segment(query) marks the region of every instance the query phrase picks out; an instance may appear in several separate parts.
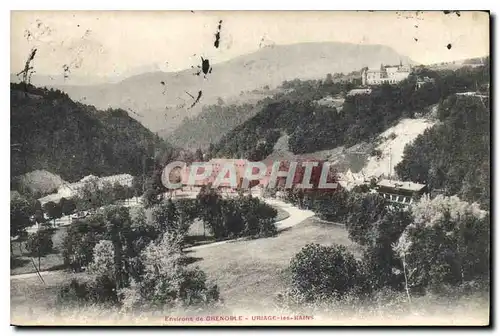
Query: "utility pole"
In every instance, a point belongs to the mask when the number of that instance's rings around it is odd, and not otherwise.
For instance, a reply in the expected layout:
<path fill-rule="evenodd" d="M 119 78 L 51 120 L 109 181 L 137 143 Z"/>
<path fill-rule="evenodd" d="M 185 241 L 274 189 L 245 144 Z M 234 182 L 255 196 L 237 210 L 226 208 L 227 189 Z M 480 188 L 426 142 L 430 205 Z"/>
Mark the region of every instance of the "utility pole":
<path fill-rule="evenodd" d="M 392 174 L 392 149 L 390 146 L 389 151 L 389 180 L 392 180 L 391 176 Z"/>

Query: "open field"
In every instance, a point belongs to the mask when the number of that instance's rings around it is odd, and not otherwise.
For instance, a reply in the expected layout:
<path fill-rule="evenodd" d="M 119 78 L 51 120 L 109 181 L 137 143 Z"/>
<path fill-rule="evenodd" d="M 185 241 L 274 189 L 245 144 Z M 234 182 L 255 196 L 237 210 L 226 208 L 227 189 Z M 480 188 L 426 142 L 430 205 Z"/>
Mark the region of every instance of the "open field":
<path fill-rule="evenodd" d="M 284 230 L 277 237 L 234 242 L 194 251 L 187 254 L 193 262 L 191 265 L 200 267 L 206 272 L 210 280 L 215 281 L 220 288 L 222 297 L 230 308 L 250 308 L 270 305 L 273 295 L 285 287 L 288 279 L 286 269 L 291 258 L 307 243 L 330 244 L 334 243 L 347 245 L 352 252 L 357 253 L 357 247 L 347 238 L 347 232 L 342 228 L 332 224 L 326 224 L 310 217 L 305 221 L 291 228 Z M 71 278 L 74 274 L 59 271 L 43 274 L 45 285 L 35 274 L 31 276 L 11 278 L 11 306 L 32 304 L 37 305 L 53 302 L 57 286 Z"/>
<path fill-rule="evenodd" d="M 324 223 L 312 217 L 293 227 L 283 231 L 277 237 L 256 239 L 256 240 L 232 242 L 190 252 L 187 255 L 194 261 L 192 265 L 198 266 L 207 273 L 209 279 L 215 281 L 220 288 L 222 297 L 230 308 L 239 310 L 243 309 L 264 308 L 272 306 L 272 297 L 279 291 L 285 288 L 288 280 L 287 268 L 292 257 L 305 245 L 309 243 L 328 244 L 343 244 L 356 255 L 358 251 L 357 246 L 349 240 L 346 230 L 336 225 Z"/>

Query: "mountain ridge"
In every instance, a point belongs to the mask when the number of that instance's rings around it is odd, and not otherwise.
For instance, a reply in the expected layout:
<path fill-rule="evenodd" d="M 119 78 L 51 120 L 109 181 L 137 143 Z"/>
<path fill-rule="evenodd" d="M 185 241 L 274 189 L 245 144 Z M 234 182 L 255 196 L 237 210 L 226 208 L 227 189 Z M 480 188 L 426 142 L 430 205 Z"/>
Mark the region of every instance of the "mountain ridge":
<path fill-rule="evenodd" d="M 127 78 L 117 83 L 82 86 L 53 86 L 66 92 L 74 100 L 93 105 L 100 109 L 112 108 L 121 108 L 129 112 L 132 117 L 138 120 L 154 132 L 161 132 L 161 136 L 165 137 L 181 124 L 185 116 L 193 117 L 199 114 L 202 106 L 214 104 L 218 98 L 226 99 L 237 96 L 242 92 L 267 86 L 276 87 L 284 81 L 297 78 L 301 79 L 324 78 L 327 73 L 349 72 L 360 69 L 365 66 L 372 66 L 382 63 L 388 64 L 415 63 L 406 56 L 401 55 L 389 47 L 381 45 L 364 45 L 335 42 L 312 42 L 296 44 L 267 46 L 252 53 L 239 56 L 224 62 L 213 64 L 211 73 L 196 75 L 199 70 L 195 64 L 192 69 L 187 69 L 177 72 L 149 72 Z M 199 102 L 190 108 L 194 101 L 200 90 L 202 94 Z"/>

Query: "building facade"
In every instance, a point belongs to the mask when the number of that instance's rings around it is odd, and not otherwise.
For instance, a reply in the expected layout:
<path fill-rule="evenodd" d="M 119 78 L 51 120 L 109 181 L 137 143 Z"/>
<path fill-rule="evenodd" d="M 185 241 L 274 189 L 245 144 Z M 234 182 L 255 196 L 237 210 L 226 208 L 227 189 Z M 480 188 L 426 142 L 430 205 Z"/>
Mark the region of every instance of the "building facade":
<path fill-rule="evenodd" d="M 386 84 L 396 84 L 407 78 L 411 72 L 411 67 L 408 65 L 404 65 L 403 66 L 401 62 L 400 65 L 383 65 L 382 63 L 380 69 L 371 69 L 365 68 L 362 72 L 362 85 L 365 86 L 377 85 Z"/>
<path fill-rule="evenodd" d="M 424 193 L 428 191 L 426 185 L 412 182 L 408 182 L 398 181 L 383 179 L 377 183 L 376 190 L 380 195 L 391 202 L 406 205 L 412 204 L 416 200 Z"/>

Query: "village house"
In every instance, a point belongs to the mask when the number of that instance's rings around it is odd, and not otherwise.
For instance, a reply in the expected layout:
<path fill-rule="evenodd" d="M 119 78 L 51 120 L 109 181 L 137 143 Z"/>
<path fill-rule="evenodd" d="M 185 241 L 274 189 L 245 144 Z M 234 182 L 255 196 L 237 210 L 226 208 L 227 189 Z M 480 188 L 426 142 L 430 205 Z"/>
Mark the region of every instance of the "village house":
<path fill-rule="evenodd" d="M 382 179 L 377 183 L 376 190 L 380 195 L 391 202 L 402 204 L 411 204 L 420 196 L 427 191 L 426 185 L 412 182 L 394 181 L 395 180 Z"/>
<path fill-rule="evenodd" d="M 366 94 L 371 94 L 372 90 L 368 88 L 359 88 L 357 89 L 353 89 L 348 92 L 347 96 L 352 96 Z"/>

